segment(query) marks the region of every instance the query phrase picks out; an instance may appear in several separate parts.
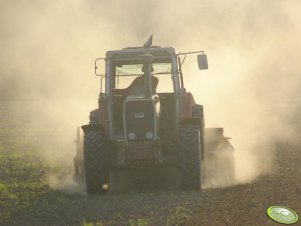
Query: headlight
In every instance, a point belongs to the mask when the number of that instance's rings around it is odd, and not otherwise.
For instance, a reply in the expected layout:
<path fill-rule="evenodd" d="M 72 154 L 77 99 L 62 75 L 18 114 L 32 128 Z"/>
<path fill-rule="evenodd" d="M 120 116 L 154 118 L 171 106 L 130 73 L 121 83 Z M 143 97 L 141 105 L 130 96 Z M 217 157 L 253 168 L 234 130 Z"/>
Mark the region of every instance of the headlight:
<path fill-rule="evenodd" d="M 150 132 L 146 132 L 145 137 L 148 139 L 152 139 L 153 137 L 153 133 L 149 131 Z"/>
<path fill-rule="evenodd" d="M 129 141 L 130 140 L 134 140 L 136 136 L 135 133 L 132 132 L 128 134 Z"/>

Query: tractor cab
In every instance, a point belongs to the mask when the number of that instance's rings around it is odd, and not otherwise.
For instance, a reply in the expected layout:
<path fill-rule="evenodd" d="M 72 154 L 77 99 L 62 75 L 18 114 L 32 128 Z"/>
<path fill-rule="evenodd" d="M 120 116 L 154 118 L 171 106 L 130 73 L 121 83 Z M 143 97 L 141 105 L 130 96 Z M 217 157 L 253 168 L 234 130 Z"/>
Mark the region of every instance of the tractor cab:
<path fill-rule="evenodd" d="M 112 122 L 111 133 L 111 139 L 114 140 L 123 136 L 123 140 L 127 142 L 142 141 L 151 141 L 159 139 L 159 119 L 162 108 L 161 99 L 168 98 L 170 102 L 175 102 L 174 94 L 181 89 L 177 63 L 177 59 L 173 48 L 148 47 L 150 48 L 128 48 L 121 50 L 107 52 L 106 57 L 106 75 L 104 76 L 105 84 L 105 92 L 100 96 L 107 96 L 108 102 L 107 108 L 113 112 L 112 117 L 107 119 Z M 162 91 L 165 87 L 164 84 L 166 84 L 166 90 Z M 157 89 L 160 85 L 160 91 Z"/>
<path fill-rule="evenodd" d="M 182 111 L 182 107 L 186 103 L 181 103 L 183 98 L 186 98 L 186 91 L 184 87 L 183 75 L 181 67 L 183 62 L 180 58 L 181 54 L 177 54 L 174 48 L 168 47 L 164 48 L 157 46 L 152 46 L 152 35 L 142 47 L 130 47 L 119 50 L 107 51 L 105 61 L 105 74 L 99 74 L 105 87 L 104 92 L 100 92 L 99 104 L 99 108 L 112 113 L 107 114 L 107 119 L 103 114 L 101 119 L 104 124 L 105 128 L 110 140 L 123 140 L 127 142 L 136 141 L 142 141 L 157 140 L 164 129 L 168 127 L 170 129 L 175 130 L 180 121 Z M 192 53 L 201 53 L 198 57 L 199 66 L 202 70 L 208 68 L 206 55 L 201 51 Z M 129 129 L 128 127 L 136 127 L 140 125 L 138 129 Z M 192 96 L 188 94 L 193 104 Z M 103 102 L 106 103 L 105 107 Z"/>

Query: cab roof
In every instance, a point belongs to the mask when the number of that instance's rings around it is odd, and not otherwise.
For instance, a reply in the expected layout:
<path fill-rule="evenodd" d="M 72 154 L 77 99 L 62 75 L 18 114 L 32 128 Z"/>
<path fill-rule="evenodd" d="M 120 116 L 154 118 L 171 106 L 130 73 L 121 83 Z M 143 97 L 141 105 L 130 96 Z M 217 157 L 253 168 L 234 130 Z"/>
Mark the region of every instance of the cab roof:
<path fill-rule="evenodd" d="M 108 60 L 119 61 L 131 59 L 137 59 L 142 55 L 145 53 L 145 48 L 141 47 L 128 47 L 130 48 L 125 48 L 121 50 L 119 50 L 107 51 L 106 55 L 106 59 Z M 155 46 L 151 46 L 149 49 L 149 54 L 153 55 L 154 58 L 169 58 L 174 55 L 176 54 L 176 52 L 174 48 L 170 47 L 163 47 L 165 48 Z"/>

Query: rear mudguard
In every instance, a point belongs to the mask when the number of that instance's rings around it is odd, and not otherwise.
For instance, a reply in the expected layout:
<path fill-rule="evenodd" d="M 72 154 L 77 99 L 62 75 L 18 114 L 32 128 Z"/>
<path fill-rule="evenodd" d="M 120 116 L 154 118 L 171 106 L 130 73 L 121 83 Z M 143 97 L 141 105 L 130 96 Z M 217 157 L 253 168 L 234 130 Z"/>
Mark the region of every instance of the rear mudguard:
<path fill-rule="evenodd" d="M 82 128 L 84 132 L 89 130 L 102 129 L 103 128 L 101 124 L 86 124 L 88 125 L 84 125 L 80 127 Z"/>

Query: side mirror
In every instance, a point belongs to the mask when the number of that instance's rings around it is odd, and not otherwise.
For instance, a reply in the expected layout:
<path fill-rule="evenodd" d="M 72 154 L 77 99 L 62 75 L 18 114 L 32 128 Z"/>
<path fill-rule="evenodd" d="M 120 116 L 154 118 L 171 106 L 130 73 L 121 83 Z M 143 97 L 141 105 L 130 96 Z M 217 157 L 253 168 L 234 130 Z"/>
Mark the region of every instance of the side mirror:
<path fill-rule="evenodd" d="M 207 56 L 206 54 L 199 54 L 198 56 L 197 54 L 198 66 L 200 70 L 203 70 L 208 69 L 208 65 Z"/>

